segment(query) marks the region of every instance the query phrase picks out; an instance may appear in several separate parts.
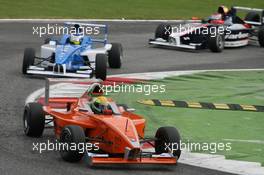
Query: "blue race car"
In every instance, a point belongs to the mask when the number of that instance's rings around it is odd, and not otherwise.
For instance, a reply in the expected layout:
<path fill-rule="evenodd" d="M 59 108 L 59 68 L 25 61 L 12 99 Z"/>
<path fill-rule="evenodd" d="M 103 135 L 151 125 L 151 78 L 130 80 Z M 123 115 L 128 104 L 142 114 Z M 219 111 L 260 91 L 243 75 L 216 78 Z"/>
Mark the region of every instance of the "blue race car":
<path fill-rule="evenodd" d="M 75 31 L 80 31 L 77 29 L 84 29 L 80 27 L 95 27 L 99 32 L 99 28 L 104 30 L 103 39 L 92 38 L 92 35 L 86 35 L 78 33 L 72 34 L 65 34 L 58 40 L 46 38 L 44 45 L 41 46 L 41 56 L 36 58 L 35 54 L 35 50 L 32 48 L 25 48 L 22 69 L 23 74 L 47 75 L 54 76 L 70 77 L 85 78 L 89 77 L 91 78 L 95 76 L 96 78 L 104 80 L 106 79 L 107 71 L 107 60 L 110 68 L 120 68 L 123 55 L 123 51 L 121 43 L 113 43 L 109 44 L 107 40 L 107 26 L 100 24 L 72 23 L 69 22 L 65 25 L 71 26 L 77 30 Z M 98 47 L 98 43 L 103 45 L 103 47 Z"/>

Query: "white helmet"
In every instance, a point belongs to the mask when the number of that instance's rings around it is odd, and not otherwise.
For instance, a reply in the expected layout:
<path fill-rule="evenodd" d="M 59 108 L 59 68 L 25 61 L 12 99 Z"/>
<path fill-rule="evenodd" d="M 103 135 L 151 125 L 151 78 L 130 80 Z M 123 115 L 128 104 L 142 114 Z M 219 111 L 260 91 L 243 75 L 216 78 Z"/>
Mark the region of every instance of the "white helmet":
<path fill-rule="evenodd" d="M 81 43 L 81 41 L 83 37 L 82 35 L 74 34 L 73 33 L 70 37 L 70 40 L 71 44 L 78 45 L 82 44 Z"/>

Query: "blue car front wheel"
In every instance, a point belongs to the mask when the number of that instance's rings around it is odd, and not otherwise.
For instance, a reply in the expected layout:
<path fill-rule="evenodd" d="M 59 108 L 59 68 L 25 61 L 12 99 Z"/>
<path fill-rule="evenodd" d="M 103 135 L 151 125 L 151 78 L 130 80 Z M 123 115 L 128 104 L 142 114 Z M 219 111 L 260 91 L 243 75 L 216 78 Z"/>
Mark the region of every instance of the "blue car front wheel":
<path fill-rule="evenodd" d="M 98 54 L 96 55 L 95 68 L 95 77 L 98 79 L 106 80 L 104 79 L 106 79 L 107 69 L 107 58 L 105 54 Z"/>

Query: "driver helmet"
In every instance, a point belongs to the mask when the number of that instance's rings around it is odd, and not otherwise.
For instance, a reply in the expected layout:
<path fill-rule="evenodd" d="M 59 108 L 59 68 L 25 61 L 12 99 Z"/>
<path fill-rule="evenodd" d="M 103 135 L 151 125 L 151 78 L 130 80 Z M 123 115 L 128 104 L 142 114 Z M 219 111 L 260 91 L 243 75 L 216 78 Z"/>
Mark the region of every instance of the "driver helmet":
<path fill-rule="evenodd" d="M 229 10 L 227 7 L 222 5 L 223 6 L 218 7 L 218 11 L 217 12 L 223 15 L 228 15 L 226 14 L 230 11 Z"/>
<path fill-rule="evenodd" d="M 107 98 L 103 96 L 98 96 L 100 97 L 95 97 L 93 100 L 93 102 L 91 106 L 94 112 L 97 113 L 102 113 L 103 111 L 104 110 L 108 108 L 106 107 L 110 104 L 109 103 Z"/>
<path fill-rule="evenodd" d="M 73 34 L 71 34 L 70 39 L 70 43 L 76 45 L 80 45 L 83 37 L 81 34 L 82 34 L 82 29 L 81 29 L 79 24 L 76 24 L 73 26 L 75 30 L 75 33 Z"/>
<path fill-rule="evenodd" d="M 81 35 L 77 34 L 72 34 L 70 37 L 70 43 L 74 45 L 80 45 L 83 37 Z"/>

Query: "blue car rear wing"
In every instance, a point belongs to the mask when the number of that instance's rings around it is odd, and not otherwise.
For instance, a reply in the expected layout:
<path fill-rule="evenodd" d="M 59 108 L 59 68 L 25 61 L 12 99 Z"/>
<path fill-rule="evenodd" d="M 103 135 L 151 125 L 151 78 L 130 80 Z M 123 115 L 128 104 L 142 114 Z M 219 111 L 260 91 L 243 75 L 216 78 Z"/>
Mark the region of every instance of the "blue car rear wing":
<path fill-rule="evenodd" d="M 104 37 L 105 38 L 101 39 L 91 37 L 91 41 L 94 42 L 103 43 L 104 45 L 107 44 L 108 38 L 108 25 L 102 24 L 98 24 L 84 23 L 70 22 L 66 22 L 63 24 L 72 26 L 77 25 L 79 25 L 81 27 L 98 27 L 102 29 L 103 29 L 104 35 L 103 33 Z"/>

